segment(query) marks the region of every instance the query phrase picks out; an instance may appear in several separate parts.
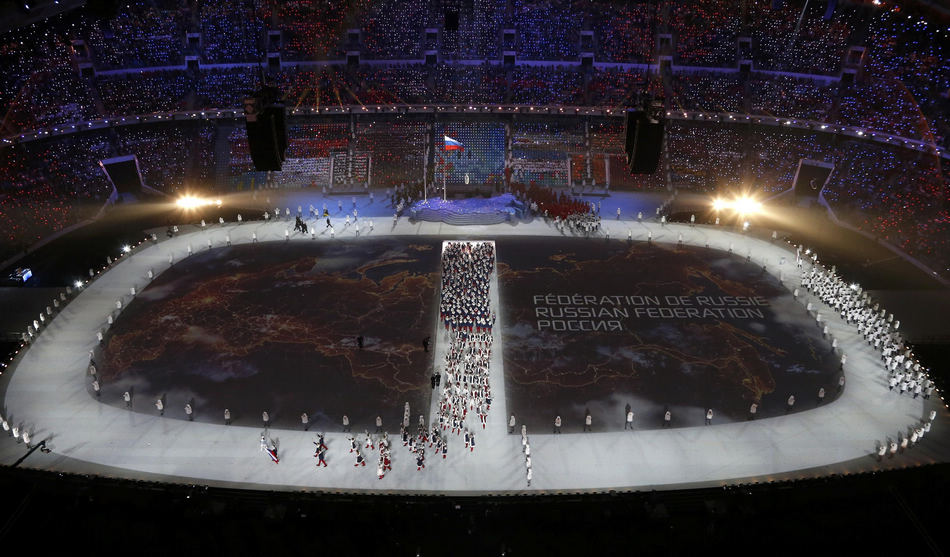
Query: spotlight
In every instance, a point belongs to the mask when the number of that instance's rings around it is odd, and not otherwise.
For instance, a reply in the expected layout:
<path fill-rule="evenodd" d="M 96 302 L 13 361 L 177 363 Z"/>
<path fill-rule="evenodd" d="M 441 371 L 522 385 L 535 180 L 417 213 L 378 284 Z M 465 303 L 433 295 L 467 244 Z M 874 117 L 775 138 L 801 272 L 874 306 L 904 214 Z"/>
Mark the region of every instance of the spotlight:
<path fill-rule="evenodd" d="M 735 200 L 732 206 L 739 214 L 751 214 L 759 212 L 762 208 L 762 203 L 750 197 L 745 197 Z"/>
<path fill-rule="evenodd" d="M 131 247 L 129 245 L 125 245 L 121 248 L 124 253 L 128 253 L 131 251 Z"/>
<path fill-rule="evenodd" d="M 179 207 L 186 209 L 190 209 L 198 207 L 201 204 L 199 200 L 193 197 L 189 196 L 184 197 L 180 198 L 176 202 Z"/>
<path fill-rule="evenodd" d="M 721 198 L 717 198 L 713 200 L 713 209 L 716 211 L 721 211 L 729 207 L 729 203 Z"/>
<path fill-rule="evenodd" d="M 215 204 L 220 205 L 220 200 L 213 200 L 203 199 L 188 195 L 176 200 L 176 204 L 183 209 L 193 209 L 204 206 Z"/>
<path fill-rule="evenodd" d="M 76 289 L 80 289 L 83 285 L 82 281 L 78 280 L 77 279 L 74 283 L 74 286 Z"/>

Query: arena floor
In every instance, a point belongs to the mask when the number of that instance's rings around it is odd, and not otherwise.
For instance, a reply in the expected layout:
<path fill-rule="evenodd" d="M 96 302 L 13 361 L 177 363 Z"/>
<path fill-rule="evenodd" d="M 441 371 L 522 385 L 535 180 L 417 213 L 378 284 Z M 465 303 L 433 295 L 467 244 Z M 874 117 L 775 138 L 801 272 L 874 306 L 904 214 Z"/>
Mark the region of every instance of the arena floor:
<path fill-rule="evenodd" d="M 461 228 L 377 217 L 373 229 L 339 226 L 333 239 L 321 225 L 314 235 L 285 237 L 286 222 L 250 222 L 183 229 L 178 236 L 142 246 L 97 279 L 59 313 L 18 361 L 5 393 L 4 417 L 32 431 L 34 440 L 49 438 L 50 454 L 35 453 L 23 464 L 34 468 L 268 489 L 469 493 L 674 488 L 853 472 L 948 461 L 947 411 L 940 400 L 911 399 L 888 392 L 878 357 L 853 328 L 826 311 L 831 331 L 848 357 L 845 390 L 837 394 L 838 368 L 828 342 L 789 291 L 799 280 L 790 247 L 720 228 L 607 219 L 596 238 L 574 238 L 541 221 Z M 432 458 L 421 473 L 401 443 L 393 447 L 394 470 L 380 481 L 373 466 L 355 469 L 338 417 L 350 414 L 354 433 L 369 429 L 378 413 L 392 436 L 407 401 L 415 414 L 432 415 L 430 376 L 447 343 L 436 322 L 441 241 L 462 238 L 495 240 L 498 262 L 491 299 L 499 315 L 491 373 L 495 399 L 474 453 L 452 436 L 447 459 Z M 909 453 L 878 463 L 871 455 L 878 441 L 895 437 L 933 410 L 939 414 L 931 433 Z M 526 486 L 520 436 L 506 433 L 509 413 L 529 427 L 534 479 Z M 279 445 L 279 465 L 259 451 L 262 410 L 270 411 L 273 422 L 266 434 Z M 313 432 L 327 431 L 329 467 L 314 470 Z M 104 381 L 100 400 L 93 395 L 85 369 L 92 349 Z M 745 420 L 749 400 L 762 397 L 761 419 Z M 636 411 L 635 432 L 623 431 L 623 405 Z M 10 441 L 0 451 L 4 463 L 23 455 Z M 595 431 L 581 433 L 582 414 L 590 409 Z M 659 429 L 665 408 L 673 412 L 673 429 Z M 303 432 L 299 412 L 308 411 L 314 426 Z M 712 426 L 702 425 L 704 408 L 716 410 Z M 556 414 L 564 419 L 563 435 L 551 433 Z M 830 393 L 820 406 L 814 396 L 821 385 Z M 133 392 L 133 409 L 126 409 L 120 393 Z M 195 407 L 195 422 L 185 420 L 184 403 Z M 786 395 L 796 393 L 796 407 L 786 413 Z M 166 413 L 160 418 L 153 402 L 164 397 Z M 223 426 L 224 407 L 232 409 L 233 425 Z M 420 340 L 432 336 L 431 352 L 425 353 Z M 97 346 L 97 330 L 107 331 L 104 344 Z"/>

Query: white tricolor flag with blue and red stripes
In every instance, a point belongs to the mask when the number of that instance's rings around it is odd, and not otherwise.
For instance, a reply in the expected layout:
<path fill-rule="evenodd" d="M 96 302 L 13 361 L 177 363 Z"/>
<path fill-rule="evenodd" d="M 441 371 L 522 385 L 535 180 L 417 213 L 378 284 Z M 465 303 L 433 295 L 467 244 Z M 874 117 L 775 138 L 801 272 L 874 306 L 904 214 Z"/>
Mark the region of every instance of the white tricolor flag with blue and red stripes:
<path fill-rule="evenodd" d="M 458 141 L 444 134 L 444 140 L 445 150 L 464 150 L 462 144 Z"/>

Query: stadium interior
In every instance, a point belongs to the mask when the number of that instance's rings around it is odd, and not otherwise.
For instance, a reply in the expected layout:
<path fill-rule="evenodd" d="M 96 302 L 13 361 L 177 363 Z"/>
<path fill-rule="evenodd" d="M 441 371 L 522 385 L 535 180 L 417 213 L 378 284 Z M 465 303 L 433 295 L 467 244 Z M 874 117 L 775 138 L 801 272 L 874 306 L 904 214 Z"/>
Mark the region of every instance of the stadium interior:
<path fill-rule="evenodd" d="M 873 443 L 864 458 L 829 462 L 826 468 L 669 485 L 563 486 L 539 476 L 534 488 L 487 491 L 440 485 L 418 490 L 380 483 L 364 487 L 269 483 L 249 472 L 238 481 L 210 481 L 172 464 L 159 472 L 106 464 L 117 447 L 104 443 L 94 464 L 56 446 L 57 431 L 44 430 L 53 455 L 31 454 L 20 440 L 0 434 L 0 538 L 14 542 L 120 552 L 258 555 L 282 549 L 405 555 L 682 554 L 686 551 L 895 551 L 942 555 L 950 546 L 944 521 L 950 487 L 944 398 L 950 349 L 950 132 L 950 7 L 934 0 L 18 0 L 0 6 L 0 277 L 3 416 L 10 414 L 20 363 L 66 320 L 68 307 L 133 259 L 192 234 L 198 252 L 216 226 L 215 248 L 262 241 L 279 248 L 290 233 L 277 219 L 301 216 L 322 242 L 355 229 L 350 246 L 376 241 L 369 231 L 418 236 L 418 245 L 487 236 L 482 227 L 542 227 L 560 236 L 565 222 L 604 222 L 585 241 L 652 239 L 666 224 L 683 227 L 677 244 L 703 245 L 688 234 L 694 227 L 789 245 L 788 274 L 800 245 L 814 251 L 835 275 L 869 293 L 901 323 L 900 332 L 936 386 L 933 452 L 876 464 Z M 517 291 L 516 238 L 497 241 L 501 294 Z M 213 262 L 199 253 L 192 261 L 195 284 L 179 285 L 183 300 Z M 143 347 L 140 358 L 189 367 L 171 343 L 163 361 Z M 221 405 L 208 391 L 196 398 L 199 422 Z M 283 265 L 262 250 L 245 261 L 255 269 Z M 301 429 L 290 409 L 278 416 L 274 428 Z M 427 377 L 421 388 L 400 387 L 399 396 L 430 396 Z M 359 272 L 366 274 L 388 244 L 380 241 Z M 318 296 L 311 311 L 348 311 Z M 504 354 L 505 374 L 518 362 L 540 359 Z M 258 458 L 256 409 L 248 458 Z M 729 255 L 755 263 L 753 254 L 729 246 Z M 129 316 L 111 334 L 134 334 Z M 437 333 L 434 309 L 419 319 Z M 121 406 L 119 384 L 102 389 Z M 780 440 L 764 439 L 760 451 L 768 456 Z M 104 348 L 97 361 L 121 359 Z M 295 242 L 316 237 L 294 230 Z M 322 428 L 339 428 L 336 413 Z M 85 386 L 75 396 L 95 400 Z M 524 395 L 522 408 L 541 403 Z M 577 355 L 579 368 L 595 358 Z M 438 221 L 435 228 L 407 228 Z"/>

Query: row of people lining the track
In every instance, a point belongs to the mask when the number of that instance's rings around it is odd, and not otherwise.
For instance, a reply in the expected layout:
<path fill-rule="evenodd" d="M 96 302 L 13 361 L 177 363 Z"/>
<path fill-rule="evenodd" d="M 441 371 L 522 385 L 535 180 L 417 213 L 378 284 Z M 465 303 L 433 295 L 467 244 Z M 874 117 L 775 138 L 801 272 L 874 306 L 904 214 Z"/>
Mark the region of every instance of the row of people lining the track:
<path fill-rule="evenodd" d="M 907 449 L 912 448 L 922 441 L 925 435 L 931 431 L 933 421 L 935 420 L 937 414 L 935 410 L 931 410 L 928 415 L 928 419 L 922 420 L 914 423 L 907 427 L 905 431 L 899 431 L 896 438 L 889 437 L 882 441 L 878 442 L 876 449 L 877 461 L 882 461 L 884 457 L 893 458 L 895 455 L 904 453 Z"/>
<path fill-rule="evenodd" d="M 521 431 L 521 444 L 525 459 L 526 479 L 528 488 L 530 487 L 533 474 L 531 460 L 531 451 L 526 425 L 522 424 Z M 509 433 L 512 433 L 515 423 L 515 416 L 512 414 L 509 421 Z"/>

